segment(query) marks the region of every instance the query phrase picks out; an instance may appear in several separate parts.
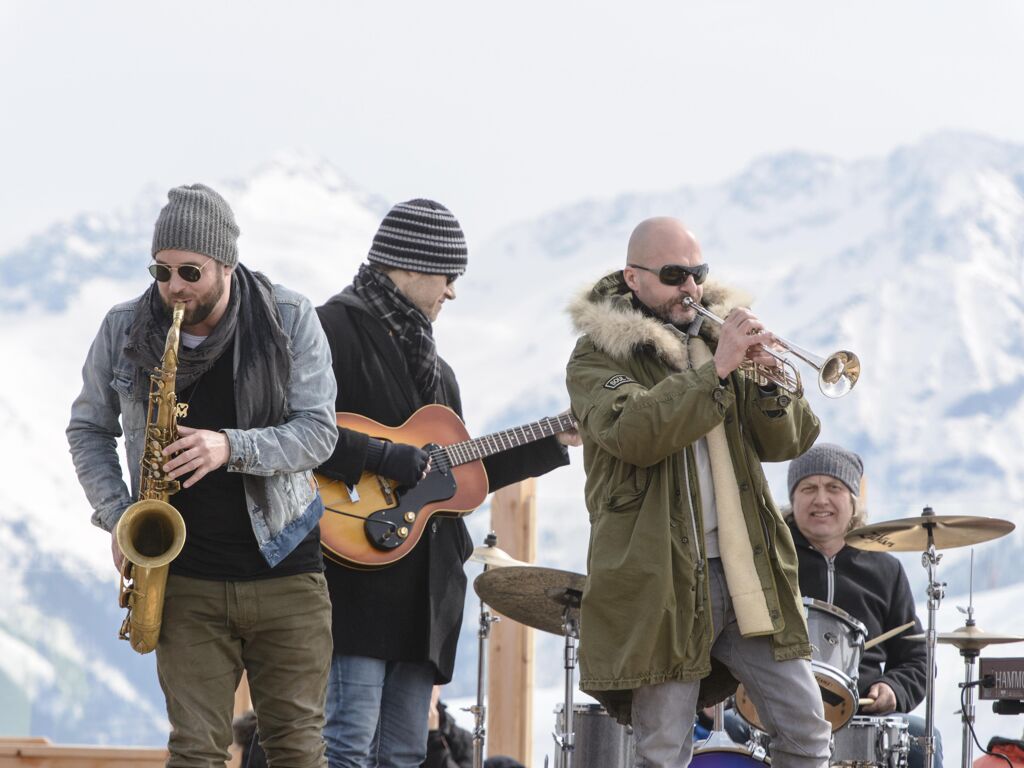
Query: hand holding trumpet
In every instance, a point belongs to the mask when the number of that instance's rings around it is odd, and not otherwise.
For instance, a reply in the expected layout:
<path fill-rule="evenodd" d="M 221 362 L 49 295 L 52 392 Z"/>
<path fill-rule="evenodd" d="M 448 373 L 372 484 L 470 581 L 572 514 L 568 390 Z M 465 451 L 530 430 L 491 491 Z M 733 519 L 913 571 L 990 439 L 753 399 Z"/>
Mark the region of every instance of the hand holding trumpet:
<path fill-rule="evenodd" d="M 750 310 L 745 308 L 735 308 L 727 316 L 721 327 L 719 343 L 714 356 L 714 360 L 717 376 L 724 379 L 745 361 L 769 368 L 777 367 L 777 359 L 766 350 L 764 345 L 776 343 L 774 335 L 767 331 L 764 326 Z"/>

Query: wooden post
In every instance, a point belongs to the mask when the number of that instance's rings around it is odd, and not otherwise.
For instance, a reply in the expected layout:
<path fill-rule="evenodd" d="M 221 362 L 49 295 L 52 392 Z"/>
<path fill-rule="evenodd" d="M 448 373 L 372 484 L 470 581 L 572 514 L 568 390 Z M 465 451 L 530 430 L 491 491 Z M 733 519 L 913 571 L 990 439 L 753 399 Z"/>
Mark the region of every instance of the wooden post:
<path fill-rule="evenodd" d="M 488 649 L 487 734 L 486 751 L 489 756 L 507 755 L 526 765 L 532 764 L 532 701 L 534 666 L 533 629 L 504 617 L 492 627 Z M 522 482 L 499 490 L 493 496 L 491 510 L 492 527 L 497 535 L 497 546 L 516 559 L 532 563 L 536 554 L 536 480 L 530 478 Z"/>

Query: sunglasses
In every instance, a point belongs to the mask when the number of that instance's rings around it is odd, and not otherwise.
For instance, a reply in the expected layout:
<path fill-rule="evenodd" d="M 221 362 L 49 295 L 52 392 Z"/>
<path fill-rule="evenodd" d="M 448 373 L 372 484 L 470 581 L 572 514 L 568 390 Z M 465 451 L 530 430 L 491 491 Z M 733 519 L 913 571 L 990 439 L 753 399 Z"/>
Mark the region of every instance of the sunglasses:
<path fill-rule="evenodd" d="M 643 270 L 658 275 L 660 283 L 671 286 L 679 286 L 686 282 L 688 277 L 692 277 L 696 284 L 701 284 L 706 280 L 710 267 L 706 264 L 701 264 L 694 267 L 672 264 L 663 266 L 657 270 L 635 264 L 626 264 L 631 268 Z"/>
<path fill-rule="evenodd" d="M 172 266 L 164 264 L 156 263 L 149 265 L 148 270 L 152 277 L 159 282 L 168 282 L 171 278 L 173 271 L 177 271 L 180 278 L 185 281 L 190 283 L 194 283 L 199 281 L 202 275 L 202 270 L 213 260 L 211 256 L 202 266 L 186 264 L 178 266 Z"/>

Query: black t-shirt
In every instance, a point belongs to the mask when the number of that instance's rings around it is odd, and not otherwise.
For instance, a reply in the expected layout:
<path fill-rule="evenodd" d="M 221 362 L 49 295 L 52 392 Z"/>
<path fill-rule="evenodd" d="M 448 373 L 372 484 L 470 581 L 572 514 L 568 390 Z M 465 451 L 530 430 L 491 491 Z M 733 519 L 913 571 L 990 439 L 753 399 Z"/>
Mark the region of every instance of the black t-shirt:
<path fill-rule="evenodd" d="M 186 526 L 186 540 L 182 552 L 170 565 L 171 573 L 187 577 L 224 581 L 251 580 L 322 571 L 323 567 L 319 543 L 319 527 L 315 526 L 291 553 L 274 568 L 270 568 L 259 550 L 247 510 L 242 474 L 221 467 L 207 475 L 191 488 L 183 488 L 170 497 L 170 502 L 183 516 Z M 213 366 L 193 384 L 178 391 L 178 402 L 188 405 L 187 416 L 178 418 L 178 424 L 199 429 L 217 430 L 237 428 L 233 374 L 233 344 L 229 344 Z"/>

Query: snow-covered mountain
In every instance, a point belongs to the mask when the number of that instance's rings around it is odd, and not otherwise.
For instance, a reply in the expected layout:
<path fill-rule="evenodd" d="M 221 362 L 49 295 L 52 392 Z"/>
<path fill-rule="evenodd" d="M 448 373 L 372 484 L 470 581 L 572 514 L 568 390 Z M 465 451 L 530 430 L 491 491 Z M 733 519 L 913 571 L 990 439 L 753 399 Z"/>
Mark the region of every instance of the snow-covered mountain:
<path fill-rule="evenodd" d="M 865 372 L 855 391 L 838 402 L 821 397 L 809 372 L 805 383 L 823 424 L 823 437 L 855 448 L 864 455 L 869 481 L 869 508 L 874 519 L 911 516 L 929 503 L 941 514 L 982 514 L 1024 522 L 1024 148 L 970 135 L 942 134 L 889 155 L 850 163 L 796 152 L 764 158 L 722 184 L 588 201 L 509 227 L 484 244 L 471 241 L 469 269 L 437 325 L 438 346 L 460 376 L 470 429 L 477 435 L 564 409 L 564 363 L 575 339 L 563 309 L 570 296 L 622 262 L 628 232 L 643 217 L 662 214 L 681 216 L 700 239 L 713 275 L 756 295 L 755 309 L 772 330 L 821 355 L 843 347 L 859 354 Z M 71 468 L 63 433 L 85 352 L 107 307 L 144 289 L 151 227 L 165 193 L 149 189 L 129 211 L 86 214 L 55 226 L 0 258 L 0 336 L 11 375 L 0 384 L 0 422 L 6 429 L 0 504 L 0 565 L 9 587 L 0 594 L 0 732 L 32 732 L 65 741 L 159 743 L 164 739 L 161 701 L 150 659 L 137 657 L 113 638 L 119 621 L 106 537 L 88 524 L 89 511 Z M 294 154 L 277 158 L 241 181 L 211 182 L 233 203 L 242 231 L 242 261 L 321 302 L 349 282 L 387 205 L 317 158 Z M 587 537 L 579 456 L 572 467 L 540 479 L 538 564 L 583 571 Z M 975 590 L 1002 588 L 1005 596 L 1024 580 L 1012 563 L 1024 553 L 1019 533 L 977 548 Z M 475 600 L 471 595 L 453 697 L 471 693 L 475 668 Z M 949 551 L 941 571 L 953 604 L 968 587 L 964 551 Z M 538 685 L 558 686 L 562 664 L 538 665 Z M 557 638 L 545 637 L 539 659 L 560 658 Z M 959 732 L 953 720 L 944 725 L 948 754 L 954 754 Z M 487 529 L 486 511 L 468 519 L 478 541 Z M 768 470 L 778 497 L 784 495 L 783 465 Z M 961 676 L 955 660 L 941 669 L 947 684 Z M 922 582 L 916 556 L 905 559 L 913 582 Z M 997 628 L 997 617 L 978 613 L 981 626 Z"/>

